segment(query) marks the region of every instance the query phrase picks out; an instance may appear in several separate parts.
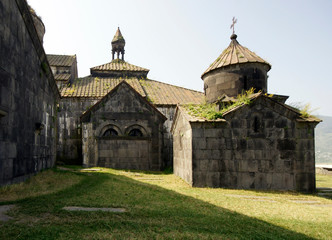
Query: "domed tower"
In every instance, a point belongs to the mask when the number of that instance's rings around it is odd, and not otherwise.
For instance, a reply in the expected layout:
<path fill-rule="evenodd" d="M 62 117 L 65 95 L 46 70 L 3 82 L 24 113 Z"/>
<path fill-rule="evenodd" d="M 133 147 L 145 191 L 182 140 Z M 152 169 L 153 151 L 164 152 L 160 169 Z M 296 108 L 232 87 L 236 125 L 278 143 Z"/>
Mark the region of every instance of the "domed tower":
<path fill-rule="evenodd" d="M 115 34 L 111 43 L 112 45 L 112 60 L 114 60 L 115 53 L 117 53 L 117 59 L 119 59 L 120 57 L 120 52 L 121 54 L 121 59 L 124 61 L 124 57 L 125 49 L 124 51 L 125 41 L 123 37 L 119 28 L 119 26 L 116 33 L 117 34 Z"/>
<path fill-rule="evenodd" d="M 237 40 L 237 35 L 233 33 L 230 38 L 232 42 L 201 76 L 204 82 L 204 92 L 208 103 L 216 102 L 221 97 L 225 95 L 231 97 L 235 97 L 244 91 L 254 88 L 256 92 L 258 91 L 267 92 L 267 73 L 271 68 L 270 64 L 245 47 L 241 46 Z"/>
<path fill-rule="evenodd" d="M 42 20 L 41 19 L 36 13 L 34 9 L 30 6 L 29 7 L 29 8 L 34 24 L 37 31 L 37 33 L 41 43 L 43 44 L 43 40 L 45 33 L 45 27 Z"/>

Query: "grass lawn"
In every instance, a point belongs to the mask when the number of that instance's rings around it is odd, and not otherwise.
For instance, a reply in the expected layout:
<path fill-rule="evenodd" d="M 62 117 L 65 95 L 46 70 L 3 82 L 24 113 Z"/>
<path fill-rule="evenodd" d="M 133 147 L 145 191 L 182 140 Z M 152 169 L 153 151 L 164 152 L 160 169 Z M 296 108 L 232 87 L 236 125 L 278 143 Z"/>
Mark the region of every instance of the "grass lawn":
<path fill-rule="evenodd" d="M 42 172 L 24 183 L 0 188 L 0 205 L 15 204 L 14 208 L 7 213 L 14 219 L 0 223 L 0 239 L 314 239 L 332 239 L 332 199 L 314 194 L 309 195 L 290 192 L 275 192 L 240 190 L 201 188 L 192 188 L 177 177 L 171 174 L 124 171 L 102 168 L 98 171 L 81 171 L 77 167 L 70 171 L 53 169 Z M 61 209 L 66 206 L 99 207 L 118 207 L 127 209 L 126 213 L 96 212 L 72 212 Z M 317 187 L 332 188 L 332 176 L 317 175 Z"/>

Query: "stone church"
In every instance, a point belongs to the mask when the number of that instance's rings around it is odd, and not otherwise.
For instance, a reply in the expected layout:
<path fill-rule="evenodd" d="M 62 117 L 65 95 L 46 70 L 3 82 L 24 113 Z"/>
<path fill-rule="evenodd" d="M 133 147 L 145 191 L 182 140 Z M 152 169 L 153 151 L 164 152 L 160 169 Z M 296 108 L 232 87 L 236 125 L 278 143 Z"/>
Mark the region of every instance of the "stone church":
<path fill-rule="evenodd" d="M 41 20 L 27 4 L 25 0 L 0 1 L 0 17 L 6 21 L 1 29 L 0 85 L 1 89 L 0 116 L 0 184 L 6 184 L 21 180 L 42 169 L 54 166 L 55 161 L 67 164 L 80 164 L 87 167 L 99 166 L 122 169 L 162 170 L 173 165 L 174 173 L 193 186 L 256 189 L 275 189 L 309 191 L 315 190 L 315 180 L 314 129 L 319 120 L 312 117 L 305 117 L 297 110 L 286 105 L 287 96 L 267 95 L 267 73 L 271 67 L 269 63 L 238 43 L 236 34 L 231 35 L 231 43 L 203 74 L 204 93 L 148 79 L 148 69 L 125 62 L 125 39 L 118 28 L 111 43 L 110 62 L 90 68 L 90 75 L 82 78 L 77 77 L 77 55 L 46 55 L 42 45 L 45 28 Z M 220 116 L 213 120 L 193 115 L 188 109 L 188 105 L 198 106 L 211 103 Z M 248 96 L 249 103 L 237 104 L 238 95 L 249 89 L 256 89 Z M 227 105 L 229 110 L 221 112 Z"/>
<path fill-rule="evenodd" d="M 214 102 L 221 115 L 218 119 L 210 120 L 193 114 L 184 106 L 179 105 L 176 110 L 172 128 L 174 143 L 174 173 L 193 186 L 202 187 L 218 187 L 248 189 L 265 189 L 296 190 L 308 192 L 315 190 L 315 165 L 314 128 L 321 120 L 311 116 L 303 116 L 299 111 L 285 104 L 287 96 L 267 94 L 267 72 L 271 69 L 271 65 L 251 51 L 238 43 L 236 34 L 232 34 L 230 44 L 202 75 L 206 100 L 209 104 Z M 249 93 L 247 103 L 235 104 L 239 99 L 239 94 L 254 88 L 255 92 Z M 224 112 L 219 110 L 226 108 Z"/>
<path fill-rule="evenodd" d="M 125 40 L 118 28 L 111 43 L 110 62 L 90 68 L 90 75 L 82 78 L 70 77 L 76 74 L 76 56 L 56 55 L 47 55 L 60 91 L 61 99 L 58 110 L 58 132 L 57 159 L 65 163 L 73 163 L 91 167 L 96 166 L 148 170 L 160 170 L 172 165 L 173 145 L 170 131 L 177 104 L 200 103 L 205 99 L 203 93 L 149 79 L 148 74 L 149 70 L 132 64 L 125 61 Z M 62 80 L 65 73 L 68 80 Z"/>

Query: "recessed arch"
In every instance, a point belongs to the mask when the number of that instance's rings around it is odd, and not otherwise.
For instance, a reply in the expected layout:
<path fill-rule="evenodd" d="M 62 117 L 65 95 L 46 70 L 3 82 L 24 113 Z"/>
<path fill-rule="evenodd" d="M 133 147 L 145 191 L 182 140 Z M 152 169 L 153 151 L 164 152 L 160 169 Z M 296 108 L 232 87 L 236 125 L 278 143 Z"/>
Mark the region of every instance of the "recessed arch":
<path fill-rule="evenodd" d="M 105 137 L 118 136 L 122 135 L 121 129 L 115 125 L 113 124 L 109 124 L 105 126 L 101 129 L 99 136 L 101 137 Z"/>
<path fill-rule="evenodd" d="M 135 137 L 146 137 L 148 135 L 147 132 L 144 127 L 141 126 L 137 124 L 133 125 L 132 125 L 127 128 L 126 127 L 125 135 Z"/>

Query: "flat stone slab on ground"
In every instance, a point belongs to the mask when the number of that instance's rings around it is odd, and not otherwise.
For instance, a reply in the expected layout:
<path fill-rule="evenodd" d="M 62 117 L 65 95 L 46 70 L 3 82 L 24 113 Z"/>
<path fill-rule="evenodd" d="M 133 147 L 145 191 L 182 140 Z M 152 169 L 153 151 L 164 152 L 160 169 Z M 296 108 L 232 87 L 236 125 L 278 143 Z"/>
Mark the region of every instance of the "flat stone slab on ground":
<path fill-rule="evenodd" d="M 85 207 L 69 206 L 65 207 L 63 207 L 64 210 L 73 211 L 84 211 L 91 212 L 96 211 L 111 212 L 115 212 L 122 213 L 120 212 L 125 212 L 127 211 L 123 208 L 101 208 Z"/>
<path fill-rule="evenodd" d="M 150 181 L 163 181 L 164 179 L 150 178 L 137 178 L 137 180 L 141 180 Z"/>
<path fill-rule="evenodd" d="M 5 213 L 10 210 L 14 207 L 16 206 L 14 205 L 3 205 L 1 206 L 0 207 L 0 221 L 8 221 L 14 218 L 11 217 L 6 215 Z"/>
<path fill-rule="evenodd" d="M 321 192 L 316 195 L 320 196 L 327 196 L 332 197 L 332 192 Z"/>
<path fill-rule="evenodd" d="M 88 168 L 90 169 L 82 169 L 79 171 L 102 171 L 102 169 L 92 169 Z"/>

